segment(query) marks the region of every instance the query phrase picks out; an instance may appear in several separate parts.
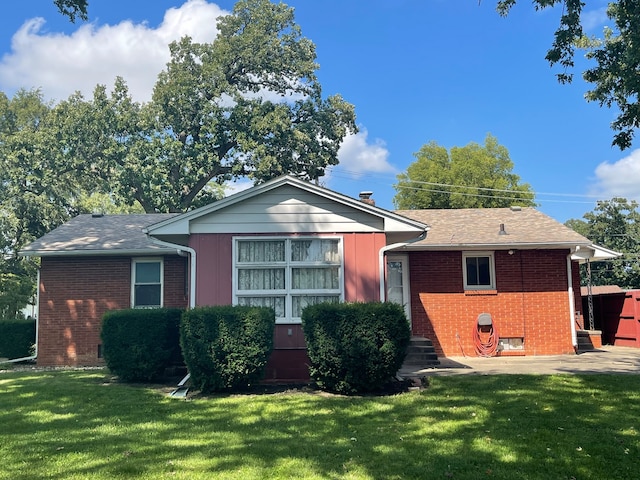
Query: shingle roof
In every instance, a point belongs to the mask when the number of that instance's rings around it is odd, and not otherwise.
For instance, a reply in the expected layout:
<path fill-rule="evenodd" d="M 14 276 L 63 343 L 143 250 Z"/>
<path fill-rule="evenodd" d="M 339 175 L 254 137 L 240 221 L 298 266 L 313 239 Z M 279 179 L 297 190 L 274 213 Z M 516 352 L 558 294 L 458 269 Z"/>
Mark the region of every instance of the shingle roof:
<path fill-rule="evenodd" d="M 134 214 L 94 216 L 90 214 L 83 214 L 74 218 L 23 248 L 20 253 L 24 255 L 44 256 L 56 254 L 104 254 L 133 253 L 160 252 L 166 249 L 151 242 L 143 231 L 143 228 L 167 219 L 178 214 Z"/>
<path fill-rule="evenodd" d="M 420 210 L 401 210 L 395 212 L 431 226 L 426 239 L 411 245 L 415 247 L 436 247 L 529 246 L 592 245 L 589 240 L 564 225 L 533 208 L 528 208 L 444 209 Z M 501 225 L 504 225 L 505 234 L 499 234 Z"/>

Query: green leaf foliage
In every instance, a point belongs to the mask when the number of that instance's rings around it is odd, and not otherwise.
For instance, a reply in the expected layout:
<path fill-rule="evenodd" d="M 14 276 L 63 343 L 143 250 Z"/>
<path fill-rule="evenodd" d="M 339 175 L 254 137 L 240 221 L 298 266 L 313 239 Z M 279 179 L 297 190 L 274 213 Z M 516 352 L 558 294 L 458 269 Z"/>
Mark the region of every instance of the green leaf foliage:
<path fill-rule="evenodd" d="M 585 214 L 582 219 L 571 219 L 565 224 L 597 244 L 623 254 L 621 257 L 611 260 L 595 262 L 590 265 L 591 269 L 592 285 L 616 285 L 626 289 L 640 289 L 640 213 L 637 202 L 621 198 L 614 199 L 599 202 L 594 210 Z M 587 265 L 581 265 L 581 280 L 584 285 L 587 281 Z"/>
<path fill-rule="evenodd" d="M 520 177 L 512 172 L 514 166 L 506 148 L 498 144 L 497 139 L 488 134 L 483 146 L 473 142 L 463 147 L 453 147 L 448 151 L 433 141 L 425 145 L 415 154 L 416 160 L 409 165 L 406 172 L 397 176 L 398 183 L 394 185 L 397 192 L 393 200 L 396 208 L 404 210 L 413 209 L 428 209 L 508 207 L 513 205 L 534 206 L 534 194 L 529 184 L 520 183 Z"/>
<path fill-rule="evenodd" d="M 163 308 L 161 309 L 134 309 L 111 311 L 107 312 L 103 318 L 101 334 L 104 358 L 109 369 L 122 380 L 129 382 L 148 381 L 161 377 L 167 367 L 182 363 L 179 344 L 179 328 L 180 320 L 183 310 L 175 308 Z"/>
<path fill-rule="evenodd" d="M 27 357 L 31 354 L 32 347 L 35 343 L 36 327 L 36 323 L 34 319 L 4 318 L 3 320 L 0 316 L 0 358 L 15 359 Z"/>
<path fill-rule="evenodd" d="M 393 303 L 372 302 L 372 303 L 334 304 L 327 303 L 310 306 L 304 309 L 302 316 L 302 324 L 311 364 L 310 371 L 311 377 L 324 389 L 345 394 L 352 394 L 379 391 L 390 382 L 403 363 L 410 340 L 410 331 L 409 324 L 402 307 Z"/>
<path fill-rule="evenodd" d="M 129 205 L 137 203 L 147 212 L 180 212 L 215 201 L 221 192 L 213 186 L 245 176 L 257 183 L 285 174 L 292 174 L 305 179 L 318 179 L 327 167 L 338 163 L 337 151 L 347 133 L 356 131 L 354 107 L 337 95 L 324 98 L 315 74 L 318 67 L 314 44 L 302 35 L 289 6 L 264 0 L 240 0 L 230 15 L 219 17 L 217 38 L 211 43 L 197 43 L 187 36 L 170 44 L 171 59 L 158 77 L 151 101 L 140 103 L 132 99 L 124 78 L 116 79 L 114 90 L 108 94 L 104 86 L 97 86 L 90 100 L 76 94 L 55 107 L 60 126 L 56 146 L 63 152 L 65 165 L 83 164 L 84 182 L 96 181 L 98 188 L 115 195 L 117 202 Z"/>
<path fill-rule="evenodd" d="M 554 35 L 553 42 L 545 57 L 553 65 L 559 64 L 562 70 L 557 76 L 560 83 L 570 83 L 573 77 L 571 70 L 574 65 L 575 48 L 587 49 L 586 58 L 596 64 L 583 72 L 584 80 L 594 85 L 585 95 L 587 101 L 596 101 L 602 106 L 617 108 L 617 116 L 611 125 L 615 133 L 612 143 L 622 150 L 630 147 L 637 127 L 640 123 L 640 84 L 637 73 L 640 66 L 640 44 L 637 39 L 640 29 L 640 0 L 615 0 L 608 3 L 607 15 L 613 22 L 613 27 L 605 27 L 602 39 L 587 39 L 584 33 L 582 13 L 592 6 L 596 9 L 602 8 L 600 2 L 589 2 L 581 0 L 534 0 L 533 5 L 536 10 L 562 5 L 562 10 L 559 25 Z M 517 0 L 499 0 L 497 4 L 497 11 L 502 15 L 507 15 Z"/>
<path fill-rule="evenodd" d="M 259 307 L 237 306 L 220 306 L 216 307 L 200 307 L 189 310 L 184 314 L 180 330 L 180 338 L 184 359 L 191 375 L 191 379 L 196 388 L 204 392 L 238 390 L 249 387 L 262 379 L 267 361 L 273 348 L 273 336 L 275 321 L 275 312 L 271 309 Z"/>
<path fill-rule="evenodd" d="M 73 24 L 77 18 L 84 20 L 88 20 L 88 11 L 87 13 L 88 1 L 86 0 L 54 0 L 54 3 L 60 12 L 62 14 L 68 17 Z"/>

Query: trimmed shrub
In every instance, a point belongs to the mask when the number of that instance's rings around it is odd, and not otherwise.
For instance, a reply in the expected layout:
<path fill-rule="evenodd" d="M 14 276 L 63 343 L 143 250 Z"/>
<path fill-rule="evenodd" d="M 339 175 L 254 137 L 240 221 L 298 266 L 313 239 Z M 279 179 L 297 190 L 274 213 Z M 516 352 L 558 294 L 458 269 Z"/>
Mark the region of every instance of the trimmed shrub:
<path fill-rule="evenodd" d="M 403 363 L 410 340 L 410 327 L 402 306 L 392 303 L 372 302 L 368 303 L 334 304 L 325 303 L 306 307 L 302 314 L 302 324 L 310 360 L 310 375 L 320 388 L 344 394 L 364 393 L 382 390 L 393 378 Z"/>
<path fill-rule="evenodd" d="M 15 359 L 27 357 L 31 355 L 31 349 L 35 342 L 36 328 L 36 323 L 34 319 L 4 319 L 0 321 L 0 358 Z"/>
<path fill-rule="evenodd" d="M 184 310 L 177 308 L 161 308 L 159 309 L 134 309 L 109 311 L 103 317 L 101 334 L 104 358 L 109 369 L 122 380 L 127 382 L 148 381 L 161 377 L 167 367 L 177 364 L 182 364 L 179 342 L 179 325 L 181 316 Z"/>
<path fill-rule="evenodd" d="M 189 370 L 194 387 L 206 392 L 243 389 L 262 379 L 268 358 L 273 348 L 273 336 L 275 320 L 275 312 L 270 308 L 241 306 L 219 306 L 215 307 L 200 307 L 184 312 L 180 330 L 180 340 L 185 361 Z"/>

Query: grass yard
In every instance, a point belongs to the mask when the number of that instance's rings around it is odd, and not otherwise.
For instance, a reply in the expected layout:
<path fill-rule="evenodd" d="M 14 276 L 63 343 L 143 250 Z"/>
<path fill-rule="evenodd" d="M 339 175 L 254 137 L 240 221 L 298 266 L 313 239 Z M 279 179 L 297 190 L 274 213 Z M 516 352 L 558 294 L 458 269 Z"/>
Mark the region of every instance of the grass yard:
<path fill-rule="evenodd" d="M 432 378 L 429 389 L 386 397 L 347 397 L 298 392 L 202 397 L 187 400 L 170 398 L 160 389 L 117 384 L 105 370 L 84 371 L 10 372 L 0 374 L 0 479 L 112 479 L 117 478 L 236 479 L 297 478 L 320 479 L 635 479 L 640 477 L 640 376 L 591 375 L 587 376 L 457 376 Z"/>

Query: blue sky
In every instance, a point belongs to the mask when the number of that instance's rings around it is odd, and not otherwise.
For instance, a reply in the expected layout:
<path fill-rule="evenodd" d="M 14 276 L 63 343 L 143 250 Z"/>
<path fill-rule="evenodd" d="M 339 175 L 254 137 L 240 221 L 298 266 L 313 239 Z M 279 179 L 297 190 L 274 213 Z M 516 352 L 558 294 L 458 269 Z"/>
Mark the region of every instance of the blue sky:
<path fill-rule="evenodd" d="M 588 64 L 578 52 L 575 82 L 567 87 L 557 83 L 554 74 L 560 72 L 543 60 L 562 12 L 558 9 L 536 12 L 528 1 L 521 0 L 506 20 L 495 13 L 495 1 L 459 0 L 321 0 L 290 0 L 303 34 L 316 44 L 319 67 L 318 76 L 326 96 L 338 93 L 355 106 L 360 133 L 345 140 L 340 153 L 340 165 L 332 170 L 325 182 L 328 187 L 355 197 L 361 190 L 372 190 L 378 205 L 392 210 L 396 175 L 406 169 L 422 145 L 433 141 L 448 148 L 483 142 L 488 132 L 507 148 L 521 180 L 532 185 L 541 211 L 562 222 L 593 210 L 596 200 L 618 196 L 640 199 L 640 142 L 623 152 L 611 146 L 614 111 L 583 100 L 587 86 L 579 74 Z M 47 98 L 61 100 L 77 89 L 89 95 L 97 83 L 111 85 L 116 75 L 124 76 L 137 100 L 148 100 L 157 75 L 168 59 L 167 43 L 187 33 L 199 41 L 211 41 L 215 37 L 216 17 L 232 9 L 234 1 L 174 0 L 89 0 L 89 21 L 72 24 L 57 12 L 51 0 L 12 2 L 0 19 L 0 89 L 11 96 L 19 87 L 40 87 Z M 600 35 L 607 22 L 604 1 L 590 1 L 583 19 L 591 34 Z"/>

